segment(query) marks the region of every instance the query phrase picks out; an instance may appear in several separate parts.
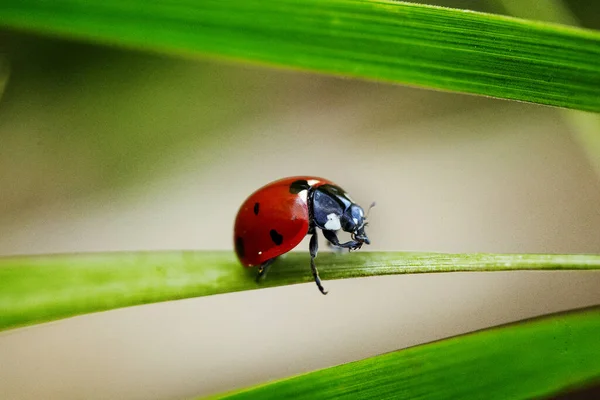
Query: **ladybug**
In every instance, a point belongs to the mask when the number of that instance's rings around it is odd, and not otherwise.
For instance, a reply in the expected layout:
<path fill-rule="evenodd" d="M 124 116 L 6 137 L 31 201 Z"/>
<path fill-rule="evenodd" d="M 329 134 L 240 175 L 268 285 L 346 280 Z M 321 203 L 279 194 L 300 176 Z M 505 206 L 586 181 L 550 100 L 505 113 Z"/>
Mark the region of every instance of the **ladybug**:
<path fill-rule="evenodd" d="M 315 282 L 321 293 L 327 294 L 321 283 L 314 260 L 318 251 L 318 243 L 317 228 L 321 229 L 325 238 L 334 247 L 352 250 L 360 249 L 363 244 L 371 244 L 364 230 L 367 225 L 364 209 L 354 202 L 344 190 L 329 180 L 317 177 L 298 176 L 285 178 L 267 184 L 249 196 L 239 209 L 234 226 L 234 247 L 238 258 L 245 267 L 258 266 L 257 282 L 265 277 L 271 264 L 281 255 L 288 252 L 298 245 L 307 234 L 312 235 L 309 247 L 311 260 L 310 265 Z M 340 243 L 336 233 L 339 229 L 351 233 L 351 241 Z"/>

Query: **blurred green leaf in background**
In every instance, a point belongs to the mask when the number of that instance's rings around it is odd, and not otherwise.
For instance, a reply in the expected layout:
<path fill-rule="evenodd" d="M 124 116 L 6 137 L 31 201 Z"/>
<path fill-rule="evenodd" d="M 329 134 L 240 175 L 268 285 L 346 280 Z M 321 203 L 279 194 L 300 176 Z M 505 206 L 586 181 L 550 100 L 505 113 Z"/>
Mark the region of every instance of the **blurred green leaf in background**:
<path fill-rule="evenodd" d="M 9 28 L 188 56 L 211 55 L 250 62 L 257 62 L 351 77 L 373 79 L 593 111 L 600 111 L 597 90 L 600 86 L 600 34 L 594 31 L 402 2 L 341 0 L 246 0 L 193 2 L 173 0 L 167 2 L 67 0 L 49 2 L 37 0 L 13 0 L 0 3 L 0 25 Z"/>
<path fill-rule="evenodd" d="M 597 335 L 600 330 L 600 308 L 590 310 L 555 316 L 487 330 L 419 346 L 274 382 L 216 397 L 236 399 L 279 399 L 286 398 L 309 399 L 344 399 L 348 398 L 383 399 L 474 399 L 478 398 L 495 399 L 525 399 L 540 398 L 578 386 L 600 383 L 600 342 Z"/>

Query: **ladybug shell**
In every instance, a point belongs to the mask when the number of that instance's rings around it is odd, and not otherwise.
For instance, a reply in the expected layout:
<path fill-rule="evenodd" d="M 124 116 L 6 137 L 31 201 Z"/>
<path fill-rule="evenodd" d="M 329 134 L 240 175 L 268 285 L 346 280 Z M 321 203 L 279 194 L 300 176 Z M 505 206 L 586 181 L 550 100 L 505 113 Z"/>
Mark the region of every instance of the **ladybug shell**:
<path fill-rule="evenodd" d="M 234 242 L 236 254 L 243 265 L 249 267 L 259 265 L 270 259 L 281 255 L 291 250 L 299 244 L 307 234 L 310 226 L 310 220 L 307 197 L 309 187 L 317 187 L 324 184 L 334 184 L 327 180 L 316 177 L 299 176 L 281 179 L 268 184 L 254 192 L 241 206 L 236 217 L 234 228 Z"/>

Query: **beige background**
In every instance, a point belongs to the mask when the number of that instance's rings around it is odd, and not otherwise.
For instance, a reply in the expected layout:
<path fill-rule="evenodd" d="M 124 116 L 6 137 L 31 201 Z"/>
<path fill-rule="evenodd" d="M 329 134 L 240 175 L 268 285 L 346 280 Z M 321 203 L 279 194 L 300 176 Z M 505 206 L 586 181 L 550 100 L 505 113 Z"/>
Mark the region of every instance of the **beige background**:
<path fill-rule="evenodd" d="M 475 97 L 209 62 L 182 61 L 56 42 L 25 41 L 0 107 L 0 255 L 60 252 L 167 249 L 230 249 L 231 228 L 237 207 L 250 192 L 266 182 L 286 175 L 313 174 L 333 179 L 365 206 L 377 199 L 368 231 L 373 243 L 368 250 L 391 250 L 469 252 L 598 252 L 600 248 L 600 181 L 558 111 L 549 108 Z M 221 391 L 360 358 L 472 330 L 556 311 L 600 303 L 600 273 L 525 272 L 404 276 L 325 282 L 331 294 L 322 297 L 312 284 L 142 306 L 84 316 L 0 334 L 0 397 L 15 399 L 175 399 Z"/>

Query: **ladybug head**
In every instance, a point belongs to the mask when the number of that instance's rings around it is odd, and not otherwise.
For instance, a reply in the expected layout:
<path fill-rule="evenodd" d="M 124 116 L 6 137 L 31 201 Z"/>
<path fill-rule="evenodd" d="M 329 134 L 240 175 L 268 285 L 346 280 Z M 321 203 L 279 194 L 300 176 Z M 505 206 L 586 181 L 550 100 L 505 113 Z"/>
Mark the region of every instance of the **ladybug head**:
<path fill-rule="evenodd" d="M 376 203 L 372 203 L 366 215 L 365 214 L 363 209 L 357 204 L 352 203 L 350 207 L 343 213 L 341 220 L 342 229 L 347 232 L 351 233 L 352 239 L 369 245 L 370 241 L 365 231 L 365 228 L 368 224 L 367 217 L 370 210 Z"/>
<path fill-rule="evenodd" d="M 341 229 L 346 232 L 348 232 L 352 235 L 352 239 L 361 243 L 370 244 L 370 241 L 364 230 L 367 225 L 367 218 L 362 207 L 352 201 L 349 197 L 343 190 L 336 186 L 330 185 L 322 185 L 314 191 L 312 202 L 313 206 L 313 216 L 315 224 L 322 229 L 334 231 Z"/>
<path fill-rule="evenodd" d="M 351 233 L 352 239 L 369 244 L 368 238 L 364 231 L 364 226 L 365 222 L 364 217 L 364 210 L 359 205 L 355 204 L 351 204 L 343 213 L 340 218 L 341 226 L 343 231 Z"/>

